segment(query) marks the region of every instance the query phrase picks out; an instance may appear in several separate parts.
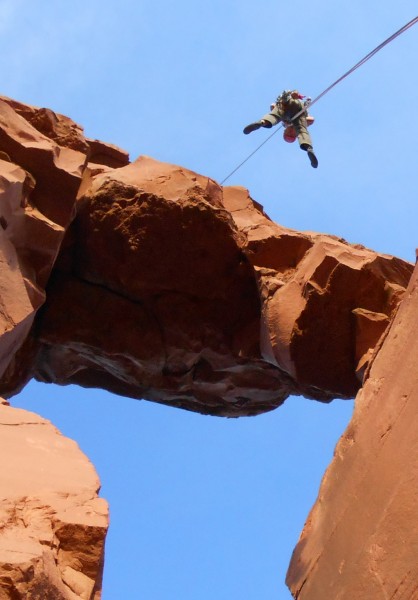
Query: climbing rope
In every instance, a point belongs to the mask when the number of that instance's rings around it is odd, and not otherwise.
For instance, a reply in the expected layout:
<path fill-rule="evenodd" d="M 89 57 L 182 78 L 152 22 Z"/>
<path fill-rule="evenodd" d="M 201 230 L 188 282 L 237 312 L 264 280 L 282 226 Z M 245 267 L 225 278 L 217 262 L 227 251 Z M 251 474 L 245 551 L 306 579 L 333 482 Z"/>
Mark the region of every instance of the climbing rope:
<path fill-rule="evenodd" d="M 317 102 L 338 84 L 370 59 L 385 46 L 418 22 L 418 15 L 376 47 L 345 73 L 338 79 L 329 86 L 294 116 L 291 120 L 292 122 L 303 113 L 307 111 L 311 106 Z M 284 126 L 282 122 L 279 127 L 269 136 L 228 175 L 221 182 L 221 186 L 255 154 L 259 151 L 261 147 L 265 144 Z"/>

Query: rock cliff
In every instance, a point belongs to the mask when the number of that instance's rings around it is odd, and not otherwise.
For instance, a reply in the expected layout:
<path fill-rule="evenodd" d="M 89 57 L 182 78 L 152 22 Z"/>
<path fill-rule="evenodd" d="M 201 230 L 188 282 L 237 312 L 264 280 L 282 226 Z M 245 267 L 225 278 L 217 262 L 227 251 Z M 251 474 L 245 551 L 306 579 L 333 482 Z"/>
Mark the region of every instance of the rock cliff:
<path fill-rule="evenodd" d="M 107 503 L 96 496 L 100 485 L 94 469 L 73 441 L 62 436 L 49 422 L 30 412 L 10 407 L 5 401 L 0 407 L 0 447 L 3 460 L 0 481 L 0 600 L 16 599 L 39 600 L 98 600 L 100 596 L 104 551 L 104 543 L 108 525 Z"/>
<path fill-rule="evenodd" d="M 130 163 L 127 153 L 115 146 L 84 137 L 82 128 L 66 117 L 2 97 L 0 101 L 0 246 L 2 266 L 0 277 L 0 393 L 10 400 L 32 377 L 40 381 L 104 388 L 120 395 L 151 400 L 207 414 L 234 417 L 257 414 L 279 407 L 291 393 L 328 403 L 335 398 L 351 398 L 360 390 L 365 374 L 373 372 L 372 360 L 403 298 L 413 269 L 411 264 L 328 235 L 290 230 L 273 223 L 243 187 L 223 187 L 205 176 L 143 156 Z M 100 578 L 106 515 L 89 463 L 73 448 L 71 454 L 56 452 L 57 465 L 77 464 L 88 480 L 67 489 L 53 466 L 47 472 L 48 494 L 37 477 L 13 481 L 10 493 L 4 494 L 5 525 L 0 534 L 0 598 L 37 598 L 37 586 L 46 585 L 45 597 L 96 600 L 100 597 Z M 9 419 L 21 426 L 7 431 L 23 431 L 29 426 L 46 435 L 42 443 L 54 447 L 57 433 L 35 416 L 26 416 L 3 404 L 5 426 Z M 32 549 L 13 563 L 8 554 L 23 510 L 38 515 L 34 527 L 24 527 L 22 546 L 29 543 Z M 305 573 L 300 565 L 315 559 L 299 558 L 300 545 L 288 578 L 292 588 L 299 595 Z M 22 560 L 27 565 L 26 586 L 16 579 Z M 17 432 L 9 444 L 19 443 Z M 14 451 L 6 445 L 5 455 Z"/>
<path fill-rule="evenodd" d="M 397 315 L 382 341 L 367 376 L 364 386 L 356 398 L 353 419 L 337 445 L 334 458 L 324 477 L 316 504 L 312 510 L 293 555 L 286 582 L 297 600 L 320 600 L 327 598 L 366 600 L 384 598 L 390 600 L 416 600 L 418 596 L 417 542 L 418 538 L 418 488 L 416 452 L 418 445 L 418 371 L 416 365 L 418 353 L 418 266 Z"/>

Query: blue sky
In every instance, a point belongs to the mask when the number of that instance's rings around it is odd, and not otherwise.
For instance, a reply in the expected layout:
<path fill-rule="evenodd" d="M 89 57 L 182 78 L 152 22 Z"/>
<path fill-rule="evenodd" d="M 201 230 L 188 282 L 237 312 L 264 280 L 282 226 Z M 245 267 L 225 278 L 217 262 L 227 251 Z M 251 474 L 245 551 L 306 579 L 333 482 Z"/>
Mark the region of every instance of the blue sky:
<path fill-rule="evenodd" d="M 143 154 L 192 169 L 221 181 L 269 135 L 263 130 L 244 137 L 242 126 L 261 117 L 282 89 L 295 87 L 313 98 L 392 33 L 416 16 L 416 1 L 354 0 L 343 5 L 326 1 L 287 3 L 271 0 L 216 0 L 202 5 L 188 1 L 74 0 L 69 4 L 54 0 L 0 0 L 0 64 L 3 95 L 68 115 L 84 127 L 86 135 L 116 144 L 129 151 L 132 160 Z M 153 600 L 285 600 L 291 597 L 283 582 L 289 559 L 336 443 L 351 416 L 352 402 L 333 402 L 330 406 L 292 397 L 277 411 L 253 419 L 223 420 L 72 387 L 62 388 L 31 383 L 13 402 L 51 419 L 66 435 L 75 439 L 97 468 L 102 481 L 102 494 L 111 505 L 111 527 L 108 538 L 103 600 L 126 598 Z M 417 24 L 329 93 L 311 110 L 316 119 L 311 131 L 320 167 L 315 171 L 297 145 L 285 144 L 279 132 L 227 181 L 245 187 L 273 219 L 289 228 L 326 232 L 411 261 L 416 257 L 418 126 L 416 118 L 418 34 Z"/>

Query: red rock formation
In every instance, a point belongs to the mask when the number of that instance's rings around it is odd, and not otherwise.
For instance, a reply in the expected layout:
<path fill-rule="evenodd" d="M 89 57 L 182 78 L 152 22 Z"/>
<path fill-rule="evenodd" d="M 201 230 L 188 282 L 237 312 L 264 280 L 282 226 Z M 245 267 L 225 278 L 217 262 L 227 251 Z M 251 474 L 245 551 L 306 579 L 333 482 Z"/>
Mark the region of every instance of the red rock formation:
<path fill-rule="evenodd" d="M 417 563 L 418 541 L 418 465 L 415 453 L 418 447 L 418 370 L 416 365 L 418 353 L 418 271 L 417 267 L 399 311 L 374 359 L 363 388 L 357 395 L 353 419 L 337 445 L 333 461 L 325 474 L 316 504 L 312 510 L 293 556 L 286 581 L 297 600 L 321 600 L 328 598 L 367 600 L 376 599 L 399 600 L 416 600 L 418 596 L 418 567 Z"/>
<path fill-rule="evenodd" d="M 6 287 L 17 291 L 4 312 L 5 332 L 0 341 L 1 392 L 8 396 L 19 390 L 28 378 L 101 387 L 123 395 L 154 400 L 205 413 L 234 416 L 256 414 L 279 406 L 289 394 L 301 394 L 324 401 L 337 397 L 351 397 L 357 392 L 368 354 L 378 340 L 409 279 L 411 267 L 403 261 L 348 244 L 330 236 L 294 232 L 273 224 L 243 188 L 222 188 L 212 180 L 183 169 L 142 157 L 130 165 L 127 154 L 115 147 L 84 138 L 81 128 L 65 116 L 3 98 L 0 102 L 0 148 L 4 153 L 5 192 L 2 213 L 4 251 L 15 266 L 5 269 Z M 34 329 L 28 334 L 36 312 L 45 299 L 45 287 L 65 233 L 75 216 L 48 290 L 48 301 Z"/>
<path fill-rule="evenodd" d="M 324 401 L 337 397 L 353 397 L 360 385 L 355 368 L 364 368 L 365 354 L 376 344 L 410 276 L 410 264 L 348 244 L 331 236 L 297 233 L 273 224 L 243 188 L 222 188 L 209 179 L 181 168 L 143 157 L 131 164 L 115 169 L 89 164 L 77 204 L 77 213 L 48 289 L 48 301 L 30 341 L 36 352 L 28 373 L 42 381 L 102 387 L 123 395 L 154 400 L 205 413 L 232 416 L 256 414 L 279 406 L 289 394 L 301 394 Z M 9 384 L 2 391 L 10 395 L 14 388 Z M 4 378 L 16 385 L 14 373 Z"/>
<path fill-rule="evenodd" d="M 261 347 L 263 356 L 292 376 L 306 395 L 322 400 L 332 397 L 352 397 L 358 388 L 369 352 L 374 347 L 398 304 L 411 273 L 411 265 L 392 257 L 379 255 L 361 246 L 350 246 L 342 239 L 314 233 L 301 233 L 285 229 L 272 222 L 259 211 L 244 189 L 227 187 L 224 191 L 225 205 L 230 211 L 238 227 L 246 236 L 244 250 L 256 272 L 261 299 L 262 321 Z"/>
<path fill-rule="evenodd" d="M 0 102 L 0 161 L 1 187 L 0 222 L 0 247 L 2 267 L 1 278 L 2 301 L 1 320 L 2 334 L 0 348 L 0 375 L 4 372 L 27 337 L 37 311 L 45 299 L 45 288 L 65 232 L 74 216 L 76 195 L 79 188 L 86 158 L 84 153 L 65 147 L 59 146 L 32 126 L 16 109 L 18 104 L 3 98 Z M 17 362 L 14 367 L 18 381 L 25 366 Z M 27 112 L 36 113 L 35 109 L 27 108 Z"/>
<path fill-rule="evenodd" d="M 3 403 L 0 407 L 0 448 L 2 459 L 0 479 L 0 596 L 2 600 L 35 599 L 52 600 L 99 600 L 100 596 L 103 561 L 104 543 L 108 522 L 106 502 L 96 496 L 100 485 L 93 467 L 81 452 L 74 442 L 62 436 L 49 422 L 30 412 L 10 407 Z"/>
<path fill-rule="evenodd" d="M 402 299 L 413 265 L 324 234 L 291 231 L 273 223 L 243 187 L 222 187 L 207 177 L 144 157 L 130 164 L 127 153 L 109 144 L 85 138 L 81 127 L 63 116 L 0 97 L 0 328 L 0 392 L 8 398 L 17 393 L 29 379 L 104 388 L 121 395 L 143 398 L 209 414 L 229 416 L 254 415 L 277 407 L 292 393 L 323 401 L 355 396 L 377 346 Z M 99 600 L 106 514 L 97 494 L 98 482 L 88 463 L 72 445 L 38 417 L 1 406 L 4 432 L 3 460 L 11 466 L 3 470 L 3 529 L 0 533 L 0 598 L 51 598 Z M 377 518 L 393 530 L 406 488 L 401 486 L 392 505 L 387 495 L 385 465 L 391 463 L 378 444 L 396 438 L 395 463 L 407 458 L 400 439 L 388 434 L 398 418 L 397 407 L 375 410 L 376 387 L 369 383 L 385 377 L 375 361 L 357 410 L 362 422 L 351 425 L 360 442 L 355 445 L 349 432 L 341 443 L 331 472 L 346 479 L 344 497 L 339 500 L 339 490 L 325 480 L 322 496 L 327 498 L 330 522 L 325 527 L 319 503 L 297 549 L 288 579 L 299 598 L 317 599 L 328 568 L 331 564 L 330 598 L 351 589 L 351 598 L 359 598 L 367 568 L 384 587 L 387 580 L 409 587 L 408 571 L 401 584 L 401 552 L 395 576 L 387 577 L 384 535 Z M 360 523 L 375 524 L 376 539 L 368 552 L 358 555 L 358 569 L 340 550 L 347 535 L 352 547 L 360 540 L 364 549 L 363 525 L 355 530 L 338 509 L 347 505 L 351 492 Z M 379 499 L 359 488 L 364 465 L 373 465 L 374 452 L 380 453 L 377 471 L 383 480 Z M 26 474 L 29 465 L 42 466 L 43 448 L 53 449 L 42 470 Z M 379 356 L 397 344 L 393 326 Z M 402 533 L 413 510 L 405 506 L 405 517 L 399 517 Z M 63 480 L 62 473 L 76 468 L 80 477 Z M 373 501 L 370 520 L 363 503 Z M 413 300 L 406 299 L 404 312 Z M 389 552 L 397 552 L 394 541 Z M 371 454 L 367 455 L 369 433 Z"/>

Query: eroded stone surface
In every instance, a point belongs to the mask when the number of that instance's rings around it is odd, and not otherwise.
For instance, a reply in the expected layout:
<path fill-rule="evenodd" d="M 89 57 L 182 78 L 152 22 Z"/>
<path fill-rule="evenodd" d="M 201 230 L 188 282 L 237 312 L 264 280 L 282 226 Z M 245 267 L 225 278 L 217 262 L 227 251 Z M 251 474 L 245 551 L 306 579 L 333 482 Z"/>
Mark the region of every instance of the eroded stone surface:
<path fill-rule="evenodd" d="M 409 264 L 326 235 L 288 230 L 272 222 L 244 188 L 223 188 L 210 179 L 182 168 L 142 157 L 130 164 L 127 153 L 109 144 L 84 138 L 82 127 L 48 109 L 31 107 L 4 97 L 0 99 L 0 143 L 3 190 L 1 217 L 5 288 L 16 290 L 11 297 L 4 293 L 4 333 L 0 340 L 1 393 L 11 397 L 33 376 L 40 380 L 105 388 L 122 395 L 153 400 L 209 414 L 232 416 L 256 414 L 279 406 L 290 394 L 300 394 L 322 401 L 353 396 L 358 389 L 371 352 L 399 302 L 412 270 Z M 33 328 L 34 317 L 44 302 L 47 283 L 47 303 Z M 53 268 L 60 248 L 59 266 Z"/>
<path fill-rule="evenodd" d="M 416 600 L 418 596 L 418 568 L 416 559 L 418 550 L 418 467 L 417 459 L 418 439 L 418 370 L 416 365 L 418 353 L 418 269 L 416 269 L 405 298 L 393 323 L 373 362 L 363 389 L 357 395 L 353 419 L 337 446 L 334 458 L 324 477 L 316 504 L 312 510 L 293 556 L 286 581 L 297 600 L 322 600 L 326 598 L 366 600 L 382 598 L 389 600 Z"/>
<path fill-rule="evenodd" d="M 0 97 L 0 222 L 1 298 L 0 325 L 2 333 L 0 347 L 0 375 L 3 375 L 8 364 L 13 363 L 17 351 L 27 339 L 37 311 L 45 299 L 45 288 L 66 229 L 74 216 L 76 196 L 80 184 L 85 161 L 85 154 L 67 147 L 59 146 L 50 138 L 38 131 L 20 112 L 15 110 L 14 101 Z M 31 363 L 32 356 L 29 350 L 25 359 L 13 365 L 17 381 L 27 368 L 25 362 Z M 25 113 L 36 112 L 30 106 Z M 71 127 L 68 118 L 67 129 Z M 62 136 L 65 127 L 61 126 Z"/>
<path fill-rule="evenodd" d="M 234 228 L 229 214 L 222 205 L 222 189 L 212 181 L 181 168 L 142 158 L 135 163 L 112 173 L 99 174 L 78 204 L 78 215 L 73 228 L 69 248 L 71 259 L 57 275 L 49 289 L 49 299 L 42 321 L 41 348 L 37 365 L 37 378 L 109 387 L 114 391 L 140 398 L 144 397 L 207 413 L 237 415 L 259 412 L 279 405 L 293 387 L 289 377 L 263 360 L 259 351 L 259 298 L 254 274 L 240 247 L 240 233 Z M 115 314 L 122 316 L 123 326 L 114 327 Z M 96 321 L 92 327 L 87 324 L 93 317 Z"/>
<path fill-rule="evenodd" d="M 325 235 L 292 231 L 274 224 L 243 188 L 222 188 L 214 181 L 180 167 L 143 157 L 123 168 L 91 171 L 77 204 L 77 214 L 48 290 L 48 301 L 38 325 L 38 351 L 33 375 L 41 380 L 105 388 L 122 395 L 145 398 L 204 413 L 229 416 L 252 415 L 277 407 L 291 394 L 300 394 L 323 401 L 355 396 L 369 356 L 397 306 L 412 269 L 410 264 Z"/>
<path fill-rule="evenodd" d="M 0 392 L 11 398 L 33 377 L 43 381 L 105 388 L 120 395 L 147 399 L 213 415 L 236 416 L 257 414 L 277 407 L 292 393 L 322 401 L 355 396 L 366 372 L 371 374 L 358 398 L 355 417 L 340 444 L 291 565 L 288 581 L 296 597 L 308 600 L 328 598 L 418 598 L 415 583 L 415 515 L 414 414 L 416 331 L 410 313 L 416 310 L 416 278 L 403 301 L 413 265 L 328 235 L 289 230 L 273 223 L 243 187 L 222 187 L 207 177 L 142 156 L 130 164 L 128 153 L 110 144 L 85 138 L 81 127 L 65 116 L 0 96 Z M 0 476 L 0 599 L 99 600 L 107 515 L 105 503 L 97 498 L 98 482 L 93 469 L 77 448 L 40 417 L 0 404 L 0 442 L 4 467 Z M 388 328 L 401 302 L 402 308 L 386 339 Z"/>
<path fill-rule="evenodd" d="M 100 596 L 105 536 L 108 524 L 107 503 L 97 495 L 100 485 L 93 467 L 73 441 L 66 438 L 48 421 L 33 413 L 0 404 L 0 450 L 2 458 L 2 466 L 0 476 L 0 600 L 24 599 L 29 600 L 47 599 L 62 600 L 99 600 Z"/>
<path fill-rule="evenodd" d="M 399 302 L 412 270 L 411 265 L 394 257 L 380 255 L 361 246 L 353 246 L 335 237 L 314 233 L 290 231 L 272 222 L 249 197 L 247 191 L 241 188 L 226 188 L 224 192 L 226 203 L 239 229 L 246 234 L 245 252 L 256 272 L 261 298 L 262 324 L 261 350 L 264 358 L 279 366 L 294 378 L 303 390 L 319 399 L 354 396 L 358 388 L 367 358 L 385 328 L 376 324 L 388 323 Z"/>

